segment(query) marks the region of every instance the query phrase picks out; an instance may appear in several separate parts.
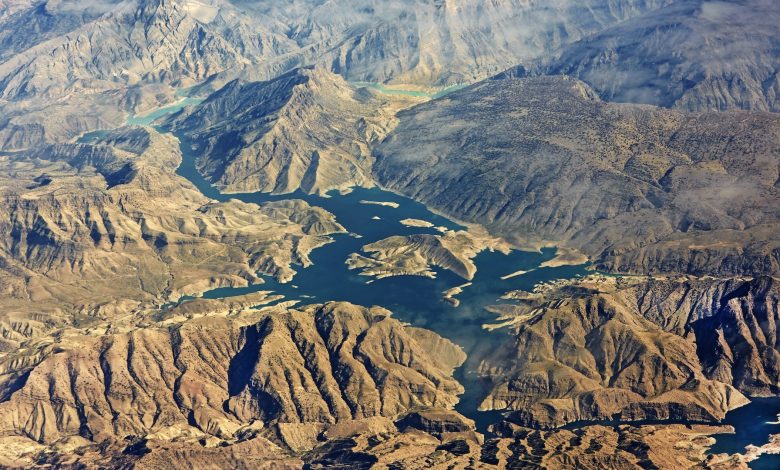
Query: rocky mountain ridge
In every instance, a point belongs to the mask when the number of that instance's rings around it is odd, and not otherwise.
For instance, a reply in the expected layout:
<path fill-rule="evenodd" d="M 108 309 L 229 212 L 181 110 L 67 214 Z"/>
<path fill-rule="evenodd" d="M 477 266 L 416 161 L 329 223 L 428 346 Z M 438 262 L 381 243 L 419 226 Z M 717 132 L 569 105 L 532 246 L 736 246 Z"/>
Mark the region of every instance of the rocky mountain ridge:
<path fill-rule="evenodd" d="M 420 0 L 405 0 L 400 4 L 346 0 L 322 3 L 310 0 L 296 0 L 281 7 L 270 1 L 254 2 L 219 0 L 95 0 L 86 4 L 69 0 L 45 0 L 9 3 L 0 19 L 0 43 L 5 45 L 0 52 L 0 105 L 5 119 L 0 124 L 0 149 L 16 150 L 44 143 L 63 142 L 89 131 L 119 127 L 127 114 L 141 112 L 175 100 L 174 92 L 196 84 L 204 95 L 239 77 L 246 81 L 270 80 L 299 67 L 317 65 L 353 81 L 408 84 L 422 89 L 475 81 L 494 74 L 554 48 L 666 4 L 670 0 L 590 0 L 586 3 L 558 0 L 552 6 L 517 0 L 490 2 L 483 0 L 432 2 Z M 556 34 L 548 34 L 547 26 L 555 29 Z M 534 27 L 518 27 L 519 22 Z"/>
<path fill-rule="evenodd" d="M 425 85 L 470 81 L 497 72 L 549 48 L 660 6 L 669 2 L 624 0 L 577 2 L 558 0 L 551 7 L 515 0 L 488 2 L 481 0 L 433 2 L 406 0 L 399 4 L 372 3 L 358 6 L 351 0 L 324 3 L 308 0 L 297 0 L 282 8 L 270 2 L 167 0 L 144 0 L 117 2 L 107 0 L 80 7 L 72 2 L 33 2 L 5 17 L 4 30 L 13 31 L 13 22 L 44 17 L 66 18 L 83 12 L 82 23 L 66 27 L 55 24 L 43 25 L 39 34 L 27 35 L 35 44 L 9 44 L 17 55 L 0 66 L 0 95 L 12 99 L 43 92 L 57 94 L 76 81 L 106 80 L 121 83 L 171 81 L 184 78 L 199 80 L 229 69 L 256 68 L 268 79 L 301 65 L 328 64 L 333 70 L 353 80 L 410 83 Z M 547 22 L 562 30 L 552 37 L 546 33 Z M 51 73 L 67 63 L 72 71 L 68 75 Z M 519 20 L 536 28 L 520 28 L 514 23 Z"/>
<path fill-rule="evenodd" d="M 208 316 L 167 327 L 148 327 L 124 333 L 94 337 L 71 335 L 32 368 L 22 381 L 3 384 L 5 395 L 12 397 L 0 405 L 3 440 L 14 441 L 13 435 L 46 445 L 58 442 L 86 449 L 106 441 L 136 440 L 142 437 L 180 442 L 197 450 L 199 440 L 206 438 L 228 447 L 255 439 L 283 453 L 307 451 L 318 444 L 317 435 L 334 425 L 383 417 L 393 420 L 415 408 L 433 407 L 450 408 L 463 388 L 451 378 L 452 370 L 465 359 L 461 349 L 433 333 L 400 324 L 381 308 L 366 309 L 340 302 L 295 309 L 273 308 L 244 313 L 240 316 Z M 434 348 L 439 354 L 429 357 L 427 350 Z"/>
<path fill-rule="evenodd" d="M 589 256 L 599 268 L 614 272 L 716 274 L 777 274 L 779 268 L 774 227 L 778 224 L 778 179 L 780 164 L 780 119 L 772 113 L 716 113 L 688 114 L 660 108 L 602 102 L 591 88 L 577 80 L 560 76 L 486 81 L 399 113 L 399 123 L 375 151 L 374 176 L 381 185 L 420 201 L 459 220 L 479 223 L 517 243 L 534 249 L 549 243 L 575 249 Z"/>
<path fill-rule="evenodd" d="M 329 241 L 328 234 L 345 230 L 326 211 L 295 200 L 258 206 L 234 200 L 222 203 L 209 200 L 175 172 L 181 157 L 176 139 L 143 129 L 127 129 L 105 136 L 102 142 L 53 146 L 0 157 L 2 168 L 0 243 L 3 324 L 7 326 L 2 342 L 4 350 L 12 350 L 22 342 L 64 325 L 87 323 L 96 319 L 124 315 L 146 303 L 160 304 L 220 286 L 237 286 L 261 282 L 258 271 L 288 281 L 294 273 L 291 264 L 309 264 L 308 252 Z"/>
<path fill-rule="evenodd" d="M 771 278 L 747 280 L 609 278 L 593 276 L 581 280 L 565 281 L 538 287 L 534 293 L 512 292 L 505 297 L 514 302 L 495 307 L 504 322 L 515 328 L 514 338 L 482 363 L 481 370 L 495 385 L 482 405 L 486 409 L 507 407 L 516 410 L 508 420 L 527 426 L 559 426 L 571 421 L 620 419 L 625 420 L 683 419 L 694 421 L 718 421 L 728 411 L 748 402 L 742 393 L 758 396 L 775 394 L 775 353 L 767 353 L 767 349 L 774 349 L 774 318 L 776 314 L 777 282 Z"/>
<path fill-rule="evenodd" d="M 778 395 L 777 305 L 780 127 L 777 111 L 777 10 L 770 0 L 552 0 L 255 1 L 233 0 L 0 0 L 0 457 L 2 467 L 469 468 L 543 467 L 676 468 L 746 468 L 747 461 L 776 448 L 778 437 L 741 455 L 706 455 L 715 434 L 732 431 L 714 423 L 753 396 Z M 319 193 L 377 184 L 412 197 L 442 214 L 485 225 L 491 233 L 456 232 L 383 238 L 348 260 L 369 275 L 431 274 L 433 264 L 469 279 L 475 276 L 474 256 L 485 248 L 506 250 L 504 239 L 529 250 L 557 244 L 560 256 L 539 267 L 591 260 L 599 270 L 642 274 L 636 277 L 594 277 L 540 285 L 532 292 L 511 292 L 490 309 L 507 342 L 475 361 L 486 386 L 481 408 L 507 410 L 489 433 L 454 409 L 469 379 L 463 351 L 441 335 L 399 322 L 386 309 L 322 300 L 303 306 L 269 289 L 228 298 L 191 298 L 211 289 L 259 284 L 263 275 L 289 282 L 315 249 L 345 230 L 330 212 L 295 199 L 261 204 L 210 200 L 176 172 L 183 158 L 192 157 L 206 178 L 224 192 Z M 128 116 L 191 96 L 207 97 L 202 103 L 158 122 L 174 136 L 146 126 L 124 126 Z M 570 425 L 576 420 L 702 420 L 714 425 Z M 471 284 L 467 283 L 444 292 L 454 306 Z M 423 220 L 404 219 L 405 227 L 432 227 Z"/>
<path fill-rule="evenodd" d="M 203 174 L 225 192 L 254 192 L 288 193 L 300 190 L 307 193 L 324 193 L 333 189 L 345 189 L 352 186 L 373 186 L 370 172 L 373 162 L 370 148 L 394 125 L 394 115 L 397 110 L 420 100 L 401 97 L 391 98 L 367 88 L 354 88 L 337 75 L 320 68 L 297 69 L 268 82 L 231 82 L 193 110 L 172 118 L 165 126 L 192 144 L 193 152 Z"/>
<path fill-rule="evenodd" d="M 609 27 L 593 35 L 564 46 L 556 53 L 525 64 L 504 74 L 517 76 L 554 75 L 568 75 L 577 77 L 592 86 L 604 100 L 619 102 L 644 103 L 690 111 L 719 111 L 733 109 L 776 112 L 780 110 L 780 45 L 776 26 L 780 18 L 776 4 L 770 0 L 730 1 L 711 1 L 691 0 L 677 2 Z"/>

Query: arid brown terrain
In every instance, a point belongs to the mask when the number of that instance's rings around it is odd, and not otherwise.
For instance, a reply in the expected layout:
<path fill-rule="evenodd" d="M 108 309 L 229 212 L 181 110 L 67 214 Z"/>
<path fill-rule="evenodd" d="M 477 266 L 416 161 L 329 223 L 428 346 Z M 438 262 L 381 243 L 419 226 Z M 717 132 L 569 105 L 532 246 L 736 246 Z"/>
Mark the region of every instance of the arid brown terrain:
<path fill-rule="evenodd" d="M 524 0 L 274 1 L 215 0 L 0 0 L 0 468 L 716 468 L 741 468 L 780 449 L 780 434 L 735 453 L 711 453 L 717 436 L 741 431 L 722 422 L 728 413 L 760 397 L 780 396 L 780 287 L 780 116 L 778 112 L 778 8 L 770 0 Z M 477 308 L 491 320 L 478 321 L 469 294 L 479 283 L 483 255 L 557 249 L 532 267 L 507 266 L 501 281 L 530 279 L 546 269 L 572 268 L 571 275 L 501 292 Z M 432 294 L 437 315 L 487 345 L 474 349 L 409 320 L 407 302 Z M 349 288 L 436 280 L 447 275 L 459 281 L 437 291 L 399 290 L 401 298 L 383 302 L 345 301 Z M 318 281 L 342 288 L 317 296 L 305 275 L 329 246 L 349 246 Z M 337 202 L 357 188 L 378 188 L 411 198 L 400 202 L 365 199 L 346 209 Z M 427 206 L 425 218 L 415 206 L 381 233 L 379 210 L 402 212 L 415 201 Z M 252 202 L 252 191 L 275 195 Z"/>
<path fill-rule="evenodd" d="M 339 76 L 320 68 L 312 69 L 299 69 L 268 82 L 254 82 L 243 84 L 238 81 L 231 82 L 190 113 L 176 118 L 167 127 L 195 144 L 199 167 L 206 176 L 225 192 L 253 192 L 289 193 L 298 190 L 323 193 L 333 189 L 344 189 L 357 185 L 372 186 L 371 169 L 373 162 L 370 147 L 385 135 L 394 123 L 395 111 L 420 101 L 412 98 L 391 99 L 368 88 L 354 89 Z"/>
<path fill-rule="evenodd" d="M 523 79 L 489 80 L 398 114 L 400 122 L 376 150 L 375 176 L 383 186 L 404 193 L 458 219 L 479 223 L 523 246 L 536 247 L 550 243 L 579 250 L 590 257 L 598 268 L 611 271 L 635 273 L 682 273 L 722 275 L 780 274 L 776 235 L 780 208 L 780 118 L 777 114 L 733 112 L 688 114 L 654 107 L 603 102 L 585 83 L 564 76 Z"/>

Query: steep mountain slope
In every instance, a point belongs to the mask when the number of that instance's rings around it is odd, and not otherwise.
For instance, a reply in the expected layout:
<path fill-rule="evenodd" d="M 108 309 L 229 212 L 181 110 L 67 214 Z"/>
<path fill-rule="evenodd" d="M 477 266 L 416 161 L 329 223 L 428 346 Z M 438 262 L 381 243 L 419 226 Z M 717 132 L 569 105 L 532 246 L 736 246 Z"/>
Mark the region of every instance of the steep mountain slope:
<path fill-rule="evenodd" d="M 372 418 L 387 418 L 385 427 L 414 408 L 433 406 L 451 408 L 462 388 L 450 375 L 465 358 L 460 348 L 432 333 L 403 325 L 382 308 L 368 309 L 338 302 L 291 310 L 281 307 L 229 316 L 212 315 L 167 327 L 153 325 L 126 333 L 95 336 L 74 334 L 47 351 L 20 383 L 3 383 L 3 390 L 11 398 L 0 405 L 0 425 L 5 441 L 21 438 L 45 445 L 69 441 L 74 447 L 143 444 L 145 439 L 177 441 L 195 451 L 203 446 L 197 441 L 207 439 L 224 446 L 257 439 L 273 447 L 267 438 L 277 442 L 277 457 L 291 456 L 291 447 L 299 452 L 317 445 L 316 436 L 332 426 Z M 440 354 L 429 355 L 432 348 Z"/>
<path fill-rule="evenodd" d="M 594 35 L 565 46 L 554 58 L 547 57 L 511 72 L 515 74 L 565 74 L 577 77 L 592 86 L 602 98 L 609 101 L 643 103 L 694 111 L 745 109 L 764 111 L 780 111 L 780 39 L 777 26 L 780 21 L 780 11 L 773 0 L 721 1 L 687 0 L 659 9 L 610 27 Z"/>
<path fill-rule="evenodd" d="M 394 110 L 416 100 L 400 97 L 392 99 L 367 88 L 355 89 L 337 75 L 322 69 L 298 69 L 268 82 L 242 83 L 238 81 L 231 82 L 189 113 L 174 118 L 165 126 L 191 143 L 201 171 L 220 188 L 228 192 L 256 191 L 286 193 L 301 190 L 305 192 L 320 192 L 357 185 L 371 186 L 370 170 L 372 163 L 370 145 L 383 136 L 394 123 Z"/>
<path fill-rule="evenodd" d="M 112 4 L 108 3 L 100 16 L 67 34 L 56 36 L 19 52 L 0 64 L 0 96 L 6 99 L 22 99 L 38 96 L 59 97 L 82 88 L 97 90 L 115 89 L 139 83 L 170 82 L 184 78 L 198 80 L 245 60 L 218 32 L 226 33 L 224 22 L 216 22 L 213 31 L 207 25 L 216 18 L 205 18 L 192 8 L 197 2 L 173 0 L 142 0 Z M 26 14 L 30 19 L 46 14 L 32 9 Z M 260 44 L 263 31 L 259 30 L 253 39 Z M 261 61 L 262 54 L 254 58 Z"/>
<path fill-rule="evenodd" d="M 780 436 L 742 456 L 706 456 L 712 434 L 731 431 L 727 426 L 638 425 L 555 427 L 581 419 L 668 419 L 716 421 L 752 396 L 780 395 L 780 347 L 777 336 L 780 259 L 780 116 L 761 111 L 777 110 L 777 9 L 770 0 L 366 0 L 0 0 L 0 467 L 77 468 L 538 468 L 743 468 L 756 453 L 776 451 Z M 538 285 L 533 292 L 512 291 L 489 310 L 505 328 L 477 351 L 481 389 L 469 387 L 462 410 L 481 400 L 483 409 L 507 409 L 507 415 L 490 414 L 492 433 L 453 409 L 474 371 L 456 370 L 467 359 L 462 349 L 438 334 L 397 321 L 388 310 L 319 299 L 311 306 L 266 290 L 228 297 L 188 298 L 216 288 L 261 284 L 260 274 L 288 282 L 312 251 L 345 230 L 331 213 L 296 199 L 262 204 L 210 200 L 177 173 L 184 147 L 210 182 L 227 192 L 318 193 L 380 183 L 454 217 L 484 224 L 491 230 L 412 234 L 425 220 L 405 219 L 404 234 L 381 239 L 340 260 L 368 275 L 433 274 L 434 265 L 479 284 L 474 257 L 484 249 L 508 250 L 505 239 L 530 249 L 556 243 L 567 256 L 554 262 L 580 262 L 583 252 L 601 269 L 644 276 L 594 277 Z M 203 102 L 163 122 L 173 136 L 150 127 L 122 127 L 129 116 L 182 98 L 210 94 Z M 423 104 L 443 86 L 475 82 L 511 67 L 497 78 Z M 470 285 L 464 284 L 444 292 L 453 305 Z M 311 299 L 303 282 L 288 287 Z M 654 103 L 672 109 L 604 102 Z"/>
<path fill-rule="evenodd" d="M 0 60 L 9 58 L 14 55 L 49 39 L 69 33 L 86 23 L 95 19 L 101 13 L 87 5 L 80 7 L 72 2 L 43 2 L 35 4 L 29 1 L 27 5 L 19 5 L 14 8 L 8 8 L 5 14 L 0 13 Z M 26 29 L 29 34 L 19 34 L 19 32 Z"/>
<path fill-rule="evenodd" d="M 521 63 L 523 73 L 576 74 L 592 85 L 607 100 L 645 102 L 694 110 L 743 108 L 773 111 L 777 98 L 777 43 L 774 27 L 777 13 L 770 0 L 752 0 L 749 5 L 697 0 L 605 0 L 540 2 L 521 0 L 490 2 L 484 0 L 377 2 L 356 4 L 351 0 L 324 2 L 297 0 L 281 7 L 272 2 L 153 0 L 75 2 L 50 0 L 37 2 L 8 2 L 0 21 L 0 148 L 14 151 L 43 143 L 68 141 L 86 131 L 118 127 L 126 114 L 147 110 L 174 99 L 174 90 L 206 80 L 200 92 L 213 91 L 237 77 L 247 81 L 267 81 L 298 67 L 315 64 L 339 74 L 349 80 L 405 84 L 423 88 L 473 82 Z M 743 18 L 737 25 L 728 19 Z"/>
<path fill-rule="evenodd" d="M 776 237 L 779 215 L 780 117 L 766 113 L 728 113 L 686 114 L 654 107 L 602 103 L 591 89 L 577 80 L 557 77 L 487 81 L 400 113 L 400 123 L 376 149 L 375 176 L 382 185 L 410 196 L 459 219 L 478 222 L 529 247 L 551 242 L 583 251 L 605 270 L 638 272 L 686 272 L 704 274 L 772 274 L 780 272 Z"/>
<path fill-rule="evenodd" d="M 258 206 L 234 200 L 219 204 L 204 197 L 189 182 L 174 174 L 181 157 L 176 139 L 144 130 L 120 130 L 92 144 L 68 144 L 41 148 L 34 151 L 0 157 L 0 277 L 4 350 L 14 350 L 20 342 L 58 327 L 125 315 L 138 310 L 141 304 L 157 304 L 224 285 L 238 286 L 261 282 L 257 273 L 264 273 L 288 281 L 294 273 L 291 264 L 307 264 L 309 251 L 330 241 L 326 234 L 343 231 L 331 214 L 300 201 L 285 201 Z"/>
<path fill-rule="evenodd" d="M 469 81 L 503 69 L 559 45 L 667 3 L 663 1 L 621 0 L 578 2 L 559 0 L 550 5 L 514 0 L 488 2 L 481 0 L 432 2 L 412 0 L 391 4 L 374 1 L 360 5 L 351 0 L 328 2 L 297 0 L 281 8 L 273 2 L 248 2 L 176 0 L 139 0 L 117 3 L 106 0 L 79 6 L 70 2 L 42 2 L 16 14 L 16 20 L 29 24 L 53 16 L 64 18 L 79 13 L 101 15 L 79 27 L 49 26 L 33 37 L 40 44 L 12 44 L 6 52 L 21 52 L 0 66 L 0 97 L 17 98 L 41 93 L 58 94 L 78 81 L 125 83 L 201 79 L 233 67 L 258 65 L 274 76 L 296 66 L 316 63 L 331 64 L 335 70 L 354 79 L 383 82 L 391 79 L 424 85 Z M 10 17 L 5 23 L 9 33 L 16 31 Z"/>
<path fill-rule="evenodd" d="M 753 396 L 778 395 L 778 379 L 780 375 L 780 368 L 776 326 L 778 321 L 778 303 L 780 299 L 780 287 L 775 277 L 758 277 L 753 279 L 732 279 L 716 281 L 705 279 L 654 280 L 627 286 L 620 291 L 642 315 L 669 331 L 680 336 L 695 335 L 697 353 L 708 377 L 730 384 Z"/>
<path fill-rule="evenodd" d="M 747 399 L 728 383 L 708 379 L 696 354 L 696 345 L 679 334 L 668 332 L 642 316 L 621 291 L 615 292 L 610 283 L 586 280 L 564 288 L 554 288 L 539 295 L 510 294 L 521 302 L 516 308 L 501 308 L 505 316 L 516 322 L 516 336 L 502 351 L 498 351 L 483 362 L 482 370 L 496 384 L 482 406 L 488 409 L 506 407 L 519 411 L 511 418 L 525 425 L 558 426 L 572 421 L 595 419 L 685 419 L 697 421 L 719 420 L 730 410 L 746 403 Z"/>
<path fill-rule="evenodd" d="M 519 0 L 486 1 L 482 0 L 405 0 L 401 2 L 355 2 L 351 0 L 341 0 L 321 3 L 304 0 L 293 4 L 289 11 L 303 11 L 302 16 L 295 18 L 288 12 L 286 20 L 292 26 L 292 35 L 303 48 L 302 63 L 320 63 L 351 80 L 413 84 L 424 86 L 470 82 L 490 75 L 510 66 L 541 55 L 548 51 L 624 20 L 670 3 L 664 0 L 618 0 L 574 2 L 569 0 L 546 2 Z M 267 64 L 260 64 L 253 72 L 267 79 Z M 274 13 L 277 9 L 261 4 L 260 11 Z"/>
<path fill-rule="evenodd" d="M 121 126 L 124 114 L 147 110 L 174 99 L 174 90 L 207 80 L 200 91 L 213 91 L 237 77 L 250 81 L 270 80 L 298 67 L 316 64 L 352 80 L 403 83 L 425 88 L 476 80 L 498 72 L 547 51 L 663 5 L 671 0 L 590 0 L 586 3 L 558 0 L 551 5 L 523 0 L 484 1 L 480 0 L 432 2 L 425 0 L 405 0 L 401 3 L 297 0 L 280 5 L 273 1 L 249 2 L 221 0 L 101 0 L 86 2 L 43 0 L 8 4 L 0 17 L 0 112 L 0 148 L 16 150 L 38 144 L 67 141 L 86 131 Z"/>
<path fill-rule="evenodd" d="M 612 278 L 592 276 L 582 280 L 562 282 L 538 287 L 534 293 L 513 292 L 506 296 L 514 303 L 497 308 L 505 321 L 515 325 L 514 338 L 483 361 L 481 369 L 495 385 L 482 407 L 508 407 L 517 411 L 508 419 L 524 425 L 557 425 L 579 419 L 655 419 L 682 418 L 690 420 L 720 419 L 725 411 L 745 403 L 745 398 L 737 390 L 752 396 L 777 395 L 778 357 L 776 328 L 780 290 L 775 279 L 722 280 L 679 278 Z"/>
<path fill-rule="evenodd" d="M 68 141 L 89 130 L 114 128 L 123 124 L 127 114 L 146 110 L 174 100 L 173 86 L 182 87 L 239 64 L 289 52 L 297 47 L 286 37 L 267 32 L 259 25 L 239 27 L 247 21 L 226 10 L 226 18 L 213 16 L 218 9 L 196 1 L 184 0 L 161 0 L 73 2 L 52 0 L 37 2 L 10 15 L 0 23 L 6 43 L 0 63 L 0 108 L 4 117 L 0 127 L 0 145 L 5 149 L 19 150 L 46 143 Z M 30 34 L 31 25 L 39 29 L 38 34 Z"/>

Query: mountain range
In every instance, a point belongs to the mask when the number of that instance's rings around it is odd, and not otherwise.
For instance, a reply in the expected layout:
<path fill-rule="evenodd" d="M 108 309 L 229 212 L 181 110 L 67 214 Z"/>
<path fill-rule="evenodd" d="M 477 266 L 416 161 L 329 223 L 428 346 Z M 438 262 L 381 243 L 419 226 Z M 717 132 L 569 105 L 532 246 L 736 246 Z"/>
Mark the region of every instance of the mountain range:
<path fill-rule="evenodd" d="M 737 409 L 780 394 L 780 350 L 777 335 L 780 264 L 780 8 L 771 0 L 283 0 L 0 0 L 0 467 L 245 468 L 740 468 L 777 451 L 778 435 L 736 451 L 712 451 L 717 435 L 745 430 L 721 424 Z M 307 270 L 325 262 L 328 274 L 314 280 Z M 351 201 L 351 191 L 377 198 Z"/>

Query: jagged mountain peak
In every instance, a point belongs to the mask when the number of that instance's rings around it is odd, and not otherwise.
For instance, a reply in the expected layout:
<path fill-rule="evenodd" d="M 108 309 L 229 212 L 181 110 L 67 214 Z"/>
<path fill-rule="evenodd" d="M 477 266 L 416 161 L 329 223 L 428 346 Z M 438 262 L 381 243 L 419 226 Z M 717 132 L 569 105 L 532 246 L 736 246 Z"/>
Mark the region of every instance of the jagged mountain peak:
<path fill-rule="evenodd" d="M 341 77 L 321 67 L 308 67 L 294 70 L 272 80 L 263 82 L 231 82 L 190 112 L 174 118 L 166 125 L 193 143 L 201 170 L 211 180 L 226 191 L 258 191 L 288 193 L 299 189 L 308 192 L 324 192 L 356 185 L 372 185 L 370 170 L 372 159 L 369 144 L 384 134 L 390 125 L 394 107 L 409 100 L 393 101 L 376 92 L 352 86 Z"/>
<path fill-rule="evenodd" d="M 241 94 L 259 97 L 266 96 L 289 96 L 295 92 L 308 89 L 313 91 L 352 92 L 353 88 L 340 76 L 321 67 L 308 66 L 294 69 L 273 79 L 265 81 L 250 81 L 243 79 L 235 79 L 214 93 L 202 104 L 200 109 L 207 107 L 209 103 L 213 103 L 225 100 L 228 96 Z M 244 104 L 244 108 L 255 107 L 256 103 L 249 102 Z"/>
<path fill-rule="evenodd" d="M 178 132 L 201 134 L 211 128 L 219 127 L 222 131 L 226 125 L 236 129 L 241 127 L 256 128 L 284 125 L 278 118 L 285 113 L 289 116 L 315 106 L 320 107 L 324 101 L 332 101 L 337 107 L 339 99 L 354 100 L 365 99 L 341 77 L 322 68 L 306 67 L 293 70 L 269 81 L 253 82 L 237 79 L 230 82 L 207 98 L 203 103 L 180 116 L 175 116 L 169 120 L 168 126 Z"/>
<path fill-rule="evenodd" d="M 610 27 L 669 5 L 670 0 L 557 0 L 551 4 L 521 0 L 492 1 L 488 0 L 372 2 L 293 0 L 287 2 L 222 0 L 99 0 L 38 3 L 19 0 L 0 7 L 0 106 L 8 121 L 0 130 L 0 147 L 17 150 L 37 144 L 67 141 L 85 131 L 122 126 L 124 113 L 140 113 L 172 99 L 176 89 L 200 84 L 199 91 L 214 91 L 235 78 L 269 81 L 295 68 L 315 64 L 353 81 L 415 86 L 423 88 L 470 83 L 531 60 Z M 91 110 L 94 116 L 84 117 L 83 109 Z"/>

